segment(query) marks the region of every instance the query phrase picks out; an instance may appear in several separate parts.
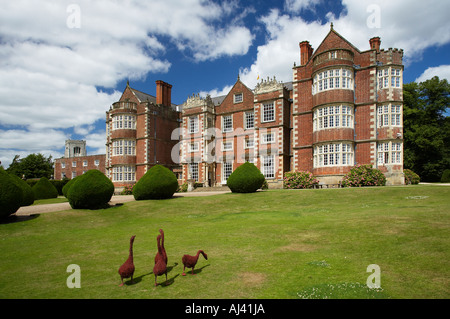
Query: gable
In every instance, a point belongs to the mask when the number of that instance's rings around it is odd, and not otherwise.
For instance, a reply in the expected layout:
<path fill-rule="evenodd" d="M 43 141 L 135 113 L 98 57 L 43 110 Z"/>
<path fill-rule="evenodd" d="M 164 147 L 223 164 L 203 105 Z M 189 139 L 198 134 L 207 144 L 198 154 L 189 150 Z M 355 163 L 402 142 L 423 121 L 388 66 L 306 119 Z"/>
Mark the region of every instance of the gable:
<path fill-rule="evenodd" d="M 238 110 L 253 108 L 254 96 L 253 92 L 243 83 L 242 83 L 239 78 L 232 88 L 220 104 L 216 108 L 217 112 L 229 112 L 240 111 Z M 239 95 L 237 94 L 242 94 L 242 100 L 235 101 L 235 95 Z"/>
<path fill-rule="evenodd" d="M 156 103 L 156 99 L 155 97 L 137 90 L 132 88 L 128 85 L 127 85 L 122 95 L 119 100 L 120 101 L 128 101 L 126 100 L 139 104 L 142 102 L 150 101 L 148 102 Z"/>
<path fill-rule="evenodd" d="M 359 49 L 357 48 L 332 28 L 331 29 L 330 31 L 315 51 L 311 57 L 312 58 L 323 52 L 334 49 L 345 49 L 360 53 Z"/>

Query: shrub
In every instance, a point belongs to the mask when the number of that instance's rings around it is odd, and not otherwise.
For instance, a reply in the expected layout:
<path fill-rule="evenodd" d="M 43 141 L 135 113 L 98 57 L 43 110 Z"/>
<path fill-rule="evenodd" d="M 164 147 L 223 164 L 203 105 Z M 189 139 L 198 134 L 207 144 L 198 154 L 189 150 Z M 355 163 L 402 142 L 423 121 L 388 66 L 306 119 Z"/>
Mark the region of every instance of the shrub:
<path fill-rule="evenodd" d="M 178 187 L 177 192 L 187 192 L 188 188 L 188 183 L 186 182 L 184 183 Z"/>
<path fill-rule="evenodd" d="M 301 171 L 297 172 L 286 172 L 284 175 L 284 182 L 283 184 L 285 189 L 305 189 L 314 188 L 316 184 L 317 186 L 320 182 L 316 179 L 315 179 L 312 173 L 305 171 Z"/>
<path fill-rule="evenodd" d="M 420 181 L 420 177 L 416 173 L 411 170 L 407 169 L 404 169 L 405 184 L 418 184 Z"/>
<path fill-rule="evenodd" d="M 134 184 L 132 185 L 126 185 L 122 191 L 121 191 L 120 195 L 132 195 L 132 191 L 134 186 Z"/>
<path fill-rule="evenodd" d="M 227 185 L 233 193 L 248 193 L 255 192 L 262 187 L 265 180 L 264 176 L 256 166 L 252 163 L 246 162 L 235 169 L 232 173 L 227 180 Z"/>
<path fill-rule="evenodd" d="M 70 188 L 78 177 L 81 177 L 79 176 L 76 177 L 70 180 L 63 186 L 62 191 L 63 197 L 64 195 L 67 199 L 67 194 Z"/>
<path fill-rule="evenodd" d="M 0 169 L 0 219 L 5 218 L 14 213 L 18 210 L 21 205 L 22 199 L 22 192 L 21 188 L 14 183 L 10 175 L 5 172 L 1 166 Z"/>
<path fill-rule="evenodd" d="M 22 197 L 21 206 L 29 206 L 33 204 L 34 202 L 34 194 L 32 189 L 28 183 L 20 178 L 16 175 L 12 174 L 10 174 L 10 176 L 15 184 L 22 189 Z"/>
<path fill-rule="evenodd" d="M 372 168 L 372 165 L 368 164 L 363 165 L 358 165 L 353 167 L 350 172 L 345 175 L 341 183 L 343 187 L 350 187 L 373 186 L 384 186 L 386 183 L 386 178 L 382 172 L 378 169 Z"/>
<path fill-rule="evenodd" d="M 441 177 L 441 182 L 444 183 L 450 183 L 450 169 L 445 169 Z"/>
<path fill-rule="evenodd" d="M 103 173 L 96 169 L 92 169 L 81 175 L 75 178 L 67 192 L 67 197 L 72 208 L 75 209 L 98 209 L 107 206 L 114 192 L 114 185 Z"/>
<path fill-rule="evenodd" d="M 63 195 L 62 190 L 62 189 L 69 181 L 69 179 L 65 178 L 62 180 L 50 180 L 50 182 L 54 185 L 58 192 L 58 195 Z"/>
<path fill-rule="evenodd" d="M 172 171 L 165 167 L 161 165 L 155 165 L 145 173 L 143 177 L 134 185 L 133 190 L 133 195 L 136 200 L 159 199 L 164 199 L 171 198 L 175 192 L 178 188 L 178 183 L 177 179 L 175 175 Z"/>
<path fill-rule="evenodd" d="M 42 177 L 32 188 L 34 195 L 35 200 L 40 199 L 58 198 L 58 192 L 56 188 L 53 185 L 46 177 Z"/>

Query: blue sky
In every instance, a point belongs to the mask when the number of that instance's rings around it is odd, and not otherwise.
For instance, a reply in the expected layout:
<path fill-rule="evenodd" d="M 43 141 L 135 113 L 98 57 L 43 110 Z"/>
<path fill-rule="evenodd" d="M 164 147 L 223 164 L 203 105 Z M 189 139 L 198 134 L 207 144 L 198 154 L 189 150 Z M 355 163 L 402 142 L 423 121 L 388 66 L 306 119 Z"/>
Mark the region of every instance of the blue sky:
<path fill-rule="evenodd" d="M 192 93 L 210 94 L 214 96 L 226 94 L 239 76 L 248 87 L 255 88 L 258 75 L 262 78 L 273 77 L 285 82 L 292 81 L 292 65 L 300 60 L 298 43 L 307 39 L 316 49 L 330 29 L 330 22 L 334 23 L 334 29 L 362 51 L 369 49 L 369 38 L 380 35 L 382 48 L 402 48 L 404 52 L 404 83 L 425 80 L 435 75 L 450 79 L 449 49 L 450 45 L 449 1 L 377 0 L 344 0 L 340 1 L 310 0 L 263 1 L 163 0 L 142 1 L 134 0 L 117 1 L 109 0 L 27 0 L 5 1 L 0 2 L 0 161 L 7 168 L 16 154 L 22 157 L 38 152 L 55 157 L 63 156 L 65 139 L 87 139 L 88 155 L 105 153 L 105 112 L 120 96 L 128 79 L 133 88 L 155 95 L 155 80 L 162 80 L 172 84 L 172 103 L 182 104 Z"/>

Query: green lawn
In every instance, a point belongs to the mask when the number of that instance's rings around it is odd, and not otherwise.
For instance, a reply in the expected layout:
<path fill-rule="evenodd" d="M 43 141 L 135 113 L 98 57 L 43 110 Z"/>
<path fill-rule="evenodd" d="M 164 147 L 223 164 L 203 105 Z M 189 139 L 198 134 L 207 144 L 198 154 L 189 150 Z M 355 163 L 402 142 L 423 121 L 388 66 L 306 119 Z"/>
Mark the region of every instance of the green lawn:
<path fill-rule="evenodd" d="M 423 186 L 308 190 L 274 190 L 249 194 L 227 194 L 204 197 L 177 197 L 169 200 L 128 202 L 123 205 L 102 210 L 73 210 L 42 214 L 35 218 L 0 224 L 0 298 L 450 298 L 450 186 L 427 185 Z M 164 229 L 169 271 L 169 284 L 154 287 L 153 262 L 156 251 L 156 237 L 160 228 Z M 137 235 L 134 243 L 135 283 L 118 287 L 120 280 L 117 270 L 128 256 L 129 240 L 132 235 Z M 181 260 L 182 254 L 194 254 L 201 248 L 208 254 L 208 261 L 200 256 L 195 275 L 182 276 L 183 267 Z M 81 288 L 69 289 L 65 283 L 69 275 L 65 270 L 69 264 L 78 264 L 81 270 Z M 369 264 L 377 264 L 381 271 L 381 289 L 368 289 L 365 282 L 370 274 L 366 270 Z M 159 277 L 157 282 L 163 282 L 165 278 Z"/>

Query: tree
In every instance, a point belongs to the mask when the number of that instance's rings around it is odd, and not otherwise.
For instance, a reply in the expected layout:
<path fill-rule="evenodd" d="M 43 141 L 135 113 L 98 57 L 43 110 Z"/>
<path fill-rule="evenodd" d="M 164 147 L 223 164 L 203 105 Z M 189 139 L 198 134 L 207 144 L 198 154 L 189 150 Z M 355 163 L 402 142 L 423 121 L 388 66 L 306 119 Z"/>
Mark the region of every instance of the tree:
<path fill-rule="evenodd" d="M 446 79 L 440 81 L 438 77 L 433 77 L 432 79 L 419 83 L 412 82 L 404 85 L 404 169 L 410 169 L 418 174 L 423 181 L 439 181 L 444 170 L 450 166 L 450 120 L 446 113 L 449 107 L 450 98 L 449 94 L 450 90 L 450 86 Z"/>
<path fill-rule="evenodd" d="M 19 155 L 15 156 L 12 162 L 7 170 L 8 173 L 16 175 L 22 178 L 24 175 L 26 179 L 46 177 L 46 178 L 50 179 L 53 174 L 53 167 L 52 158 L 50 155 L 47 159 L 44 155 L 40 154 L 31 154 L 21 160 Z"/>

